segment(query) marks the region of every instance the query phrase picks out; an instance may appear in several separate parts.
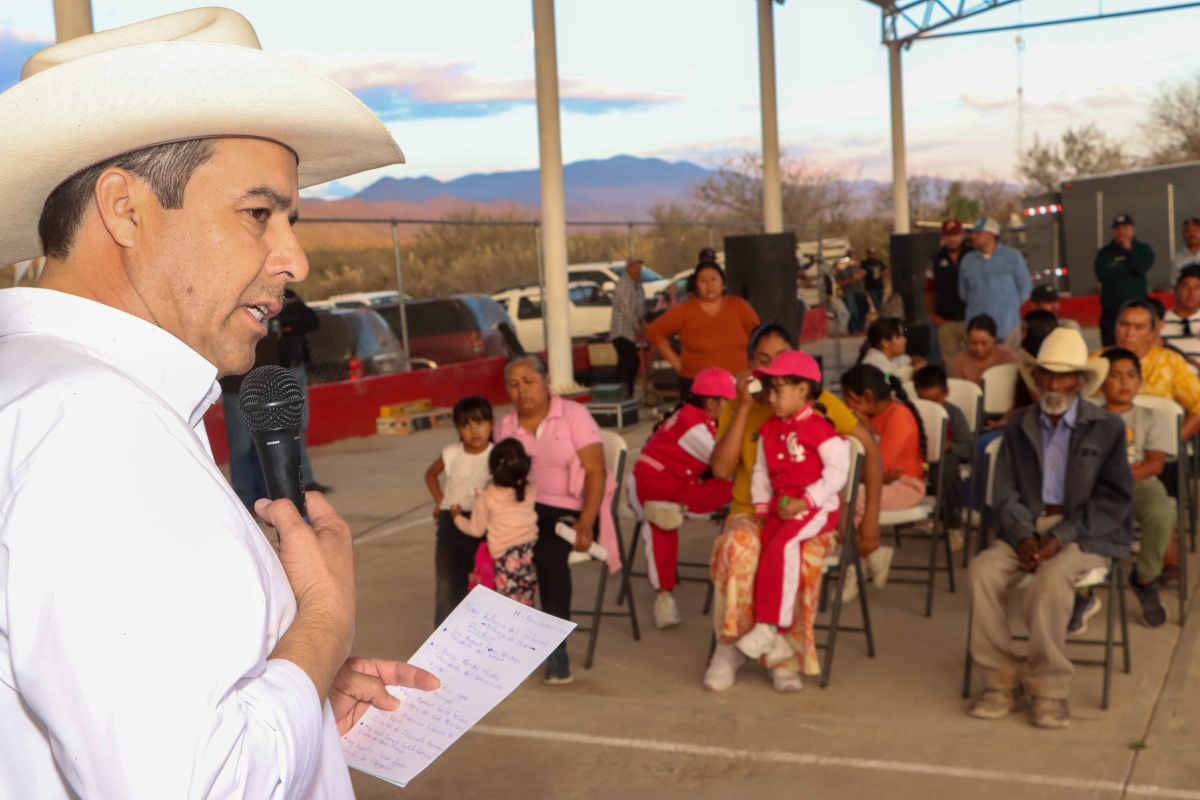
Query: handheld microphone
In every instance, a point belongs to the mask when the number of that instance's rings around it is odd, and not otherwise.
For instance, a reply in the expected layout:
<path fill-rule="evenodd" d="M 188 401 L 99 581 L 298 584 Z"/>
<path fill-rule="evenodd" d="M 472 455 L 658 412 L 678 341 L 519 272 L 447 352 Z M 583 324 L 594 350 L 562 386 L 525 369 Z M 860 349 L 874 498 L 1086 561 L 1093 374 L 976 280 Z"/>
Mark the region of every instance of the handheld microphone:
<path fill-rule="evenodd" d="M 301 466 L 301 454 L 304 432 L 302 428 L 305 394 L 290 371 L 280 366 L 268 365 L 253 369 L 243 380 L 239 395 L 241 409 L 254 442 L 270 499 L 290 498 L 303 518 L 307 516 Z"/>

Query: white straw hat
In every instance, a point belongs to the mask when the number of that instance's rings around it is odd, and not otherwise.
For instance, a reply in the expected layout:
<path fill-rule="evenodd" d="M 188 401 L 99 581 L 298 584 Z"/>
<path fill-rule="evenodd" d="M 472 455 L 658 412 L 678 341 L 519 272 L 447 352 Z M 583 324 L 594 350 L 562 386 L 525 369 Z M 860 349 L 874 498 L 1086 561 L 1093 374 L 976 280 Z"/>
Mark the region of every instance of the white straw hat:
<path fill-rule="evenodd" d="M 0 129 L 5 135 L 0 173 L 0 265 L 41 255 L 37 224 L 46 198 L 59 184 L 84 169 L 124 153 L 167 142 L 222 136 L 251 136 L 277 141 L 297 153 L 301 188 L 404 160 L 401 150 L 375 114 L 343 87 L 298 65 L 294 60 L 263 52 L 249 22 L 235 11 L 201 7 L 69 40 L 37 52 L 25 65 L 20 82 L 0 94 Z"/>
<path fill-rule="evenodd" d="M 1089 357 L 1087 346 L 1081 334 L 1077 330 L 1059 327 L 1051 331 L 1042 342 L 1036 359 L 1028 358 L 1021 359 L 1019 368 L 1027 385 L 1036 386 L 1034 371 L 1037 367 L 1052 372 L 1078 372 L 1084 375 L 1079 391 L 1081 396 L 1088 397 L 1096 392 L 1107 376 L 1109 363 L 1103 356 Z"/>

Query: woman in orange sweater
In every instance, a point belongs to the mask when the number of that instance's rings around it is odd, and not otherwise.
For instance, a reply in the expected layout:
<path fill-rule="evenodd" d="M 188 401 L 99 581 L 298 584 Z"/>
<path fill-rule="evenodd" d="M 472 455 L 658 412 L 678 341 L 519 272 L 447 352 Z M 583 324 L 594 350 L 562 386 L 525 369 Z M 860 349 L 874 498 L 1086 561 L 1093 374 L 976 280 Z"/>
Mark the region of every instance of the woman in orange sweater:
<path fill-rule="evenodd" d="M 695 296 L 671 308 L 647 327 L 647 339 L 671 364 L 679 376 L 681 396 L 687 397 L 693 379 L 700 370 L 709 367 L 720 367 L 736 375 L 748 369 L 746 350 L 750 335 L 759 325 L 759 318 L 751 306 L 740 297 L 725 295 L 725 272 L 716 264 L 704 263 L 697 267 L 693 277 L 696 288 Z M 682 352 L 676 352 L 668 338 L 677 332 L 679 336 Z"/>

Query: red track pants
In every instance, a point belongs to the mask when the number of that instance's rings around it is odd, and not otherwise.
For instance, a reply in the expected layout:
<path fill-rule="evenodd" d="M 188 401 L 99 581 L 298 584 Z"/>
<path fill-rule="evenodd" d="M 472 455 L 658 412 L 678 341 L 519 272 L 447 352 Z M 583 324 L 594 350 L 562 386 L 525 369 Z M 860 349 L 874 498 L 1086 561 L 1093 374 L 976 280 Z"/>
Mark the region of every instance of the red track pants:
<path fill-rule="evenodd" d="M 772 515 L 768 517 L 761 534 L 761 551 L 755 579 L 754 606 L 756 622 L 774 624 L 783 630 L 792 627 L 797 596 L 802 587 L 803 565 L 802 545 L 804 541 L 836 527 L 838 516 L 837 510 L 816 509 L 800 517 L 785 519 Z"/>
<path fill-rule="evenodd" d="M 728 505 L 732 498 L 732 481 L 713 479 L 703 481 L 682 479 L 677 475 L 640 462 L 633 468 L 637 499 L 643 507 L 646 502 L 661 501 L 682 504 L 687 511 L 694 513 L 710 513 Z M 650 532 L 645 541 L 649 580 L 656 589 L 673 590 L 676 584 L 676 568 L 678 557 L 678 530 L 665 530 L 647 522 Z"/>

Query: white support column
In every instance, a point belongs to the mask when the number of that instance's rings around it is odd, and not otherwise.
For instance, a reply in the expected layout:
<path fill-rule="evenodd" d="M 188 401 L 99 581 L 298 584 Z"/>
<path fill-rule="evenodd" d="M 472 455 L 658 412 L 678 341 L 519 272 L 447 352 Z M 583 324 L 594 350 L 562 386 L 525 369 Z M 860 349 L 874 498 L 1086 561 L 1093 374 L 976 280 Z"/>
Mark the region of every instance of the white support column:
<path fill-rule="evenodd" d="M 904 121 L 901 60 L 900 44 L 895 42 L 888 43 L 890 83 L 893 184 L 894 210 L 894 233 L 905 234 L 910 233 L 910 222 L 909 199 L 907 189 L 907 178 Z"/>
<path fill-rule="evenodd" d="M 547 357 L 551 390 L 558 393 L 570 393 L 580 388 L 574 383 L 569 318 L 566 235 L 555 30 L 554 0 L 532 0 L 535 48 L 535 68 L 538 123 L 541 203 L 541 227 L 544 279 L 543 310 L 547 334 Z"/>
<path fill-rule="evenodd" d="M 778 127 L 773 22 L 773 8 L 775 0 L 758 0 L 758 22 L 763 171 L 763 200 L 764 232 L 769 234 L 783 232 L 783 220 Z"/>
<path fill-rule="evenodd" d="M 56 29 L 56 41 L 61 42 L 94 32 L 93 25 L 92 12 L 90 0 L 54 0 L 53 4 Z"/>

